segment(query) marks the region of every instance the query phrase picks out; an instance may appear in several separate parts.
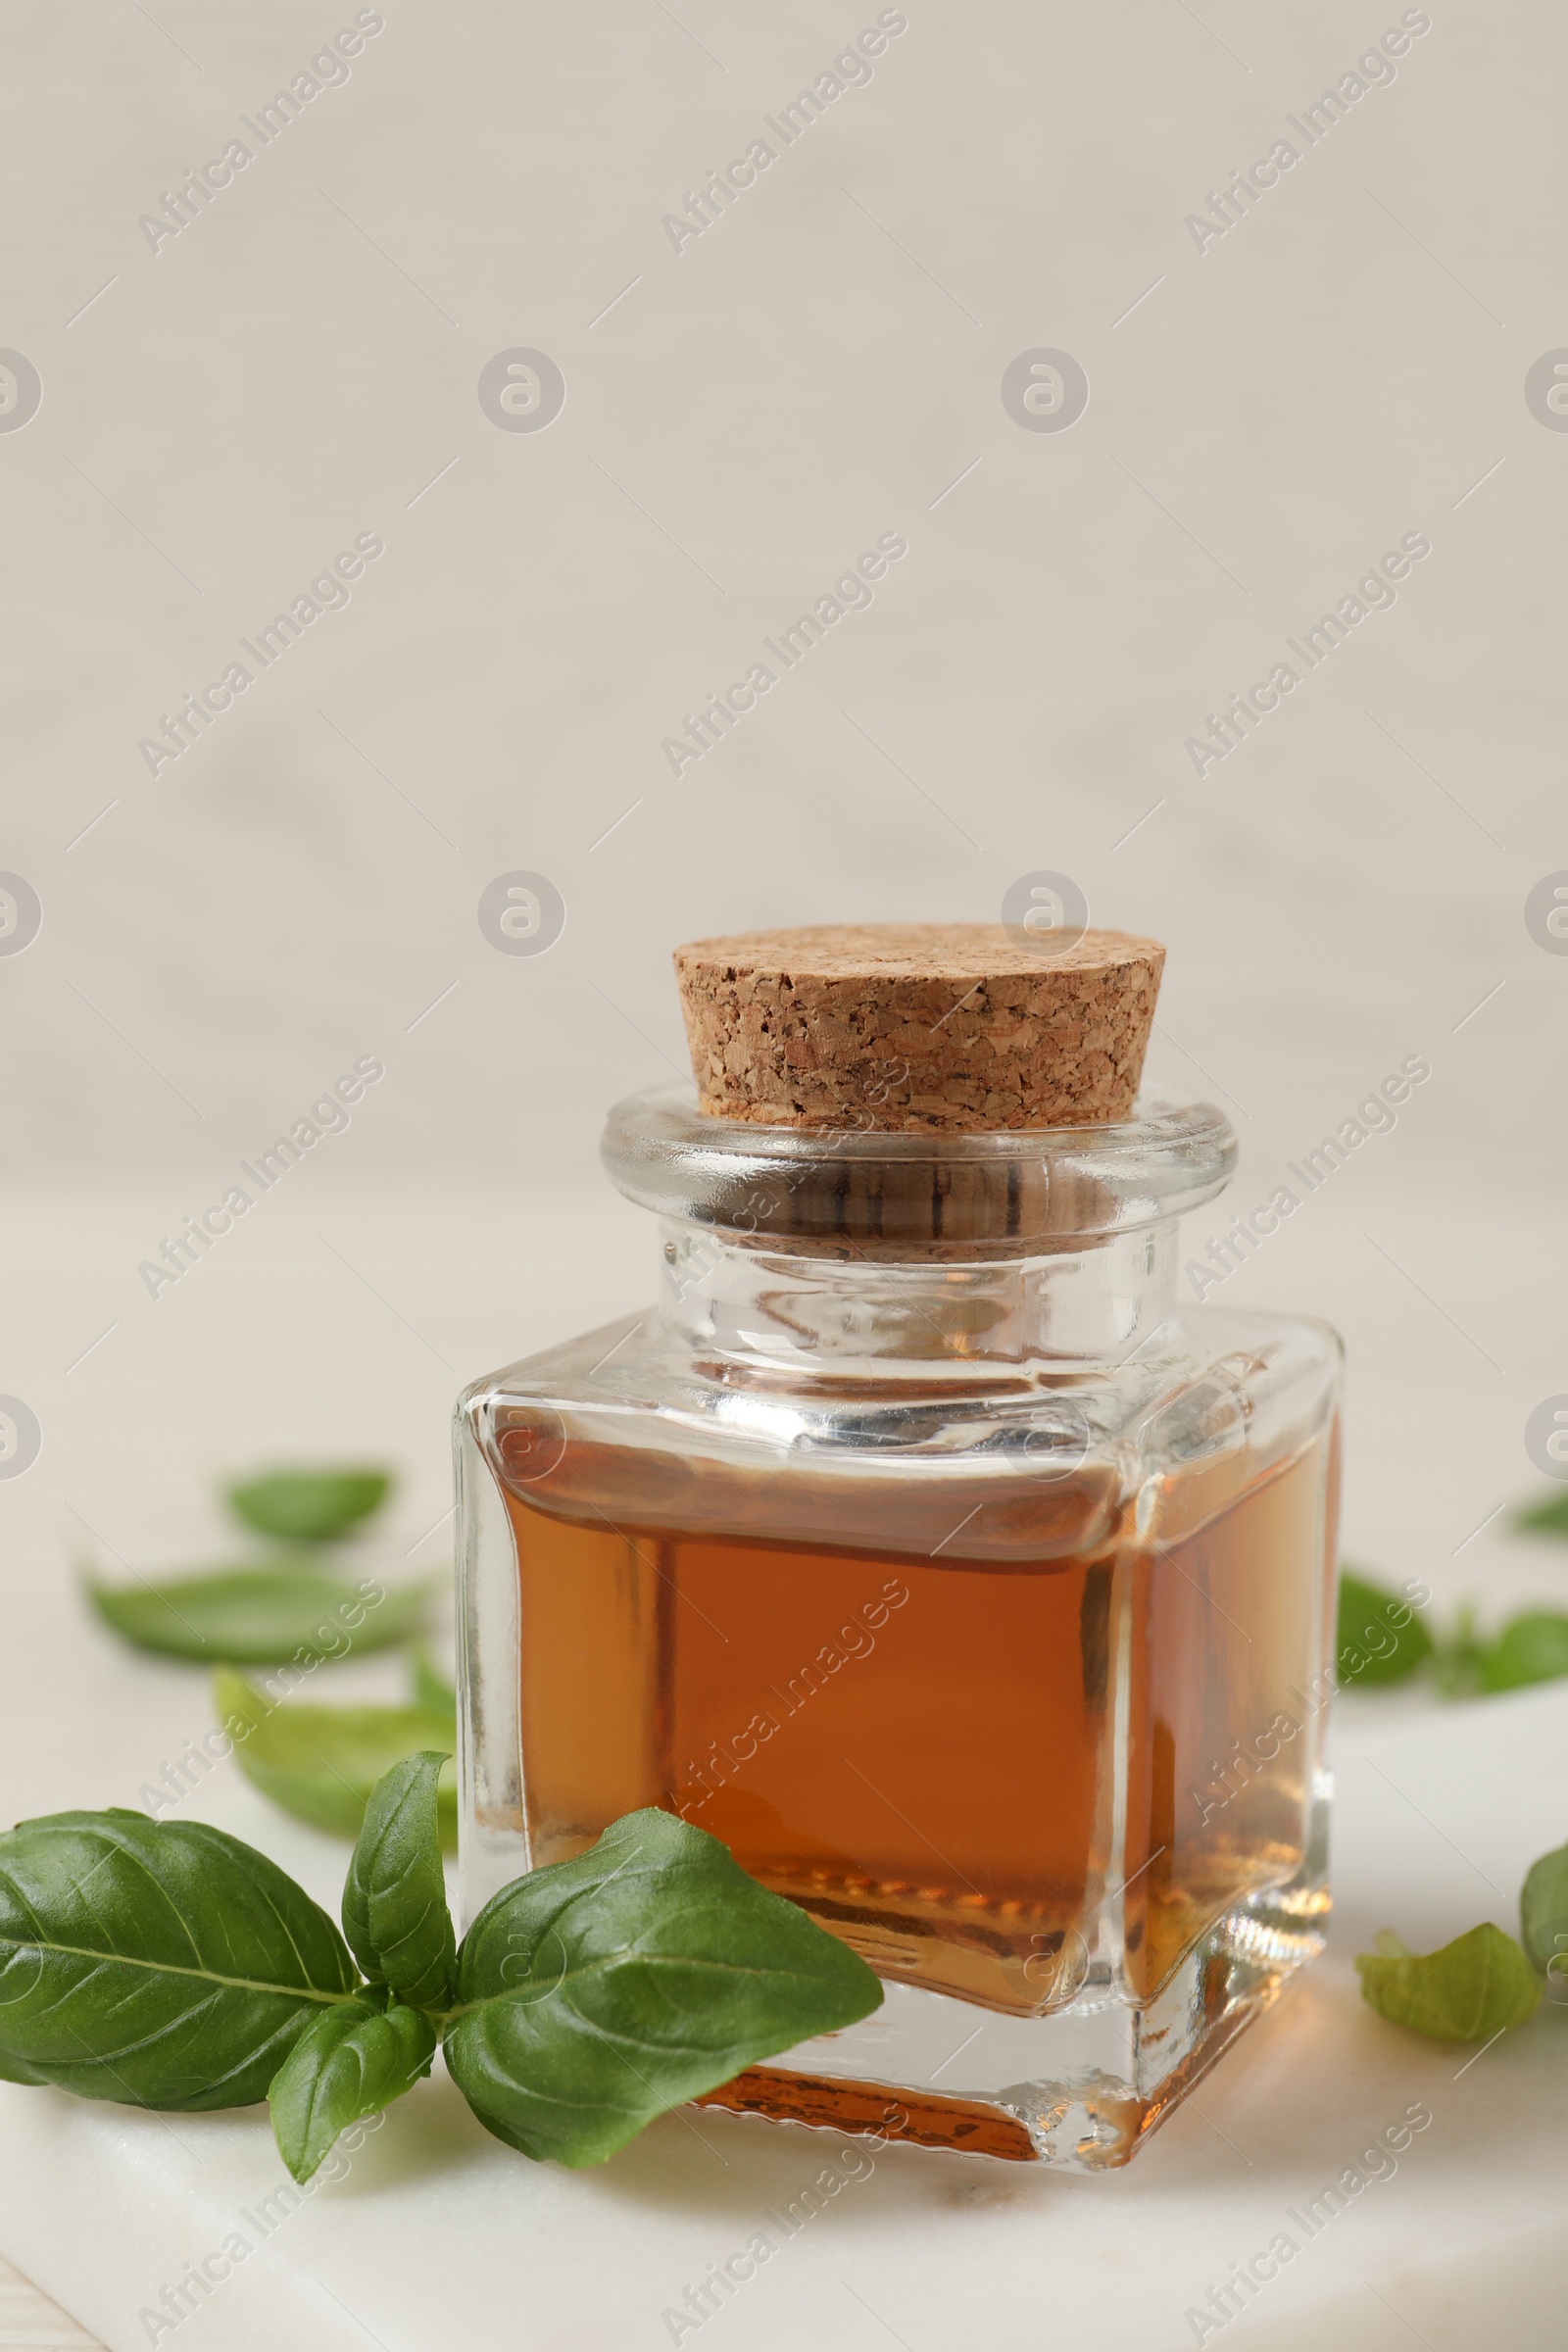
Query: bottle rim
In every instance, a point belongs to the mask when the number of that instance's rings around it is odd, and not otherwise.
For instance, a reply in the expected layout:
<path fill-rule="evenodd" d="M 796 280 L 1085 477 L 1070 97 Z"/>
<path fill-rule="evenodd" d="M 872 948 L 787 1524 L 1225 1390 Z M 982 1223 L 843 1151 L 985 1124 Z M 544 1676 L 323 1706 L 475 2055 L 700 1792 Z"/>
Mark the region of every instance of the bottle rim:
<path fill-rule="evenodd" d="M 1235 1171 L 1238 1145 L 1230 1120 L 1215 1104 L 1157 1093 L 1143 1094 L 1124 1122 L 960 1133 L 857 1127 L 826 1130 L 768 1125 L 707 1115 L 698 1109 L 694 1086 L 655 1087 L 623 1098 L 609 1113 L 601 1150 L 607 1171 L 623 1197 L 664 1217 L 710 1226 L 787 1249 L 804 1241 L 927 1246 L 966 1243 L 1016 1251 L 1036 1241 L 1051 1250 L 1172 1218 L 1214 1199 Z"/>

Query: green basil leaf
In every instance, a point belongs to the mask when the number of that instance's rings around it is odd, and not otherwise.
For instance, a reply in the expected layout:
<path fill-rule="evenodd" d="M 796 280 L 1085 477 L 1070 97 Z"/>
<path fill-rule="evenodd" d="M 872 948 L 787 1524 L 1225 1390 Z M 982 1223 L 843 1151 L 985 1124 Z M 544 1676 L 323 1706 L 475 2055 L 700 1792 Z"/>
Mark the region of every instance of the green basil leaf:
<path fill-rule="evenodd" d="M 1568 1538 L 1568 1491 L 1560 1490 L 1531 1507 L 1514 1512 L 1511 1525 L 1518 1531 L 1536 1533 L 1558 1539 Z"/>
<path fill-rule="evenodd" d="M 1484 2040 L 1530 2018 L 1538 2004 L 1542 1986 L 1521 1946 L 1494 1925 L 1487 1922 L 1427 1955 L 1360 1954 L 1356 1960 L 1364 1998 L 1384 2017 L 1435 2038 L 1457 2041 Z"/>
<path fill-rule="evenodd" d="M 443 1713 L 451 1717 L 455 1728 L 457 1708 L 456 1689 L 435 1671 L 423 1643 L 414 1645 L 412 1657 L 416 1699 L 417 1704 L 433 1712 Z"/>
<path fill-rule="evenodd" d="M 437 1783 L 446 1755 L 425 1751 L 408 1756 L 385 1774 L 370 1794 L 342 1896 L 342 1920 L 348 1941 L 367 1978 L 385 1982 L 401 1999 L 418 2006 L 445 2008 L 453 1997 L 456 1964 L 456 1940 L 446 1899 L 438 1823 Z"/>
<path fill-rule="evenodd" d="M 87 1587 L 93 1606 L 103 1621 L 138 1647 L 197 1662 L 275 1665 L 370 1651 L 404 1641 L 425 1613 L 430 1590 L 426 1585 L 386 1589 L 370 1576 L 354 1585 L 292 1565 L 210 1571 L 158 1586 Z"/>
<path fill-rule="evenodd" d="M 228 1488 L 225 1497 L 239 1518 L 262 1534 L 296 1543 L 332 1541 L 357 1526 L 378 1509 L 391 1488 L 391 1476 L 383 1471 L 363 1470 L 279 1472 Z"/>
<path fill-rule="evenodd" d="M 1340 1572 L 1336 1651 L 1343 1685 L 1383 1686 L 1402 1681 L 1417 1671 L 1433 1652 L 1433 1642 L 1424 1623 L 1400 1594 L 1386 1591 L 1348 1568 Z"/>
<path fill-rule="evenodd" d="M 204 1823 L 152 1821 L 140 1813 L 117 1810 L 66 1813 L 23 1823 L 0 1838 L 0 2045 L 14 2079 L 46 2082 L 82 2096 L 162 2109 L 213 2109 L 259 2101 L 298 2036 L 321 2009 L 339 2002 L 355 1984 L 354 1965 L 334 1924 L 282 1870 L 255 1849 Z"/>
<path fill-rule="evenodd" d="M 796 1907 L 750 1879 L 716 1838 L 662 1811 L 647 1808 L 620 1819 L 588 1853 L 515 1881 L 487 1902 L 466 1936 L 459 1958 L 458 2002 L 443 2034 L 447 2065 L 482 2125 L 520 2153 L 576 2167 L 599 2162 L 629 2140 L 657 2114 L 721 2084 L 754 2061 L 868 2015 L 883 1999 L 880 1983 L 863 1961 Z"/>
<path fill-rule="evenodd" d="M 421 1749 L 452 1747 L 453 1728 L 450 1718 L 419 1707 L 365 1704 L 355 1706 L 280 1703 L 233 1672 L 220 1669 L 213 1682 L 220 1720 L 233 1740 L 235 1757 L 246 1777 L 279 1808 L 318 1829 L 352 1838 L 360 1835 L 370 1793 L 386 1772 L 403 1758 Z M 455 1767 L 446 1767 L 437 1792 L 440 1843 L 452 1851 L 457 1841 L 457 1794 Z"/>
<path fill-rule="evenodd" d="M 1546 1977 L 1548 1993 L 1559 1999 L 1568 1998 L 1568 1844 L 1540 1857 L 1528 1871 L 1521 1893 L 1521 1921 L 1523 1945 L 1534 1966 Z"/>
<path fill-rule="evenodd" d="M 1477 1666 L 1481 1690 L 1494 1693 L 1568 1676 L 1568 1615 L 1540 1611 L 1523 1613 L 1506 1623 L 1494 1641 L 1483 1649 Z"/>
<path fill-rule="evenodd" d="M 362 1996 L 319 2014 L 300 2037 L 273 2080 L 268 2095 L 275 2140 L 290 2173 L 299 2183 L 311 2179 L 344 2129 L 392 2103 L 429 2073 L 437 2043 L 435 2028 L 419 2011 L 395 2003 L 385 2008 L 373 1997 Z"/>

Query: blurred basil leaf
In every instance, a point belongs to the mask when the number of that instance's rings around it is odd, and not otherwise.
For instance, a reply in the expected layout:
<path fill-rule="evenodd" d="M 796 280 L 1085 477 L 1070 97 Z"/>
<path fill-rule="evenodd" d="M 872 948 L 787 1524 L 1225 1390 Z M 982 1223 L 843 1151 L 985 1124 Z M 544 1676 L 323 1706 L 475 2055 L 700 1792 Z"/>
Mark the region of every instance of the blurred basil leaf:
<path fill-rule="evenodd" d="M 221 1671 L 215 1676 L 214 1694 L 220 1721 L 235 1742 L 234 1755 L 246 1777 L 281 1809 L 318 1829 L 353 1838 L 361 1834 L 370 1793 L 383 1776 L 416 1750 L 450 1750 L 454 1730 L 450 1716 L 416 1706 L 278 1703 L 236 1673 Z M 456 1766 L 443 1768 L 437 1792 L 437 1817 L 442 1846 L 455 1850 L 457 1834 Z"/>
<path fill-rule="evenodd" d="M 353 1469 L 333 1471 L 280 1471 L 226 1489 L 226 1500 L 241 1520 L 262 1534 L 294 1543 L 326 1542 L 341 1537 L 377 1511 L 391 1488 L 391 1475 L 378 1470 Z"/>
<path fill-rule="evenodd" d="M 1485 1646 L 1476 1630 L 1474 1610 L 1469 1603 L 1461 1603 L 1457 1608 L 1451 1628 L 1439 1637 L 1433 1659 L 1433 1674 L 1439 1688 L 1448 1698 L 1470 1698 L 1480 1690 L 1480 1668 Z"/>
<path fill-rule="evenodd" d="M 445 1893 L 438 1817 L 438 1777 L 450 1756 L 439 1751 L 410 1754 L 380 1779 L 370 1793 L 342 1896 L 342 1919 L 349 1944 L 367 1978 L 384 1983 L 405 2001 L 426 2008 L 445 2008 L 453 1996 L 457 1947 Z"/>
<path fill-rule="evenodd" d="M 333 1922 L 283 1871 L 255 1849 L 204 1823 L 152 1821 L 140 1813 L 70 1812 L 25 1822 L 0 1838 L 0 2047 L 10 2079 L 52 2084 L 79 2095 L 161 2109 L 202 2110 L 258 2102 L 298 2037 L 322 2009 L 341 2001 L 356 1982 L 350 1955 Z"/>
<path fill-rule="evenodd" d="M 793 1905 L 748 1878 L 717 1838 L 662 1811 L 647 1808 L 618 1820 L 587 1853 L 521 1878 L 490 1899 L 469 1929 L 459 1957 L 458 1999 L 443 2035 L 447 2066 L 483 2125 L 524 2155 L 576 2167 L 600 2162 L 634 2136 L 657 2114 L 724 2082 L 756 2060 L 864 2017 L 883 2000 L 881 1984 L 862 1960 Z"/>
<path fill-rule="evenodd" d="M 1568 1676 L 1568 1614 L 1539 1611 L 1524 1613 L 1507 1622 L 1493 1642 L 1483 1647 L 1477 1669 L 1480 1690 L 1490 1694 Z"/>
<path fill-rule="evenodd" d="M 1383 2016 L 1436 2039 L 1459 2041 L 1484 2040 L 1530 2018 L 1541 1997 L 1541 1983 L 1520 1945 L 1492 1923 L 1484 1923 L 1427 1956 L 1387 1948 L 1398 1939 L 1379 1937 L 1383 1949 L 1355 1958 L 1365 2000 Z"/>
<path fill-rule="evenodd" d="M 1524 1949 L 1535 1967 L 1546 1978 L 1546 1997 L 1558 2001 L 1568 2000 L 1568 1844 L 1540 1857 L 1528 1872 L 1521 1892 L 1521 1922 Z"/>
<path fill-rule="evenodd" d="M 1342 1685 L 1385 1686 L 1408 1679 L 1433 1653 L 1433 1642 L 1424 1624 L 1403 1595 L 1382 1588 L 1346 1567 L 1340 1575 L 1336 1642 L 1336 1654 Z"/>
<path fill-rule="evenodd" d="M 457 1696 L 455 1689 L 435 1669 L 423 1644 L 417 1643 L 413 1646 L 412 1658 L 416 1698 L 418 1704 L 434 1712 L 448 1713 L 456 1722 Z"/>
<path fill-rule="evenodd" d="M 287 1566 L 218 1569 L 161 1584 L 109 1587 L 90 1582 L 87 1589 L 93 1607 L 104 1622 L 135 1645 L 167 1655 L 204 1663 L 280 1664 L 368 1652 L 404 1641 L 424 1616 L 431 1589 L 427 1585 L 386 1589 L 371 1576 L 350 1583 L 291 1563 Z"/>
<path fill-rule="evenodd" d="M 1559 1539 L 1568 1539 L 1568 1491 L 1560 1490 L 1533 1505 L 1513 1512 L 1511 1523 L 1516 1531 L 1534 1533 Z"/>
<path fill-rule="evenodd" d="M 386 2001 L 385 1993 L 368 1993 L 319 2014 L 302 2034 L 272 2082 L 268 2096 L 275 2140 L 291 2175 L 299 2183 L 311 2179 L 344 2129 L 395 2101 L 429 2072 L 438 2041 L 435 2027 L 418 2010 Z"/>

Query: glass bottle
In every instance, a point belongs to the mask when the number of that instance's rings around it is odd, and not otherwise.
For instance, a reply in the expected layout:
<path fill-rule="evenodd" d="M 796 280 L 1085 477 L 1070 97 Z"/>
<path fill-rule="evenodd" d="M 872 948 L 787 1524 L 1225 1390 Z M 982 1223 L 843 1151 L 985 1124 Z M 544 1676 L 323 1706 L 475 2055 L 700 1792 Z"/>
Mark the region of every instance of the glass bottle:
<path fill-rule="evenodd" d="M 874 2016 L 755 2068 L 710 2097 L 727 2108 L 1093 2171 L 1119 2164 L 1324 1939 L 1327 1781 L 1320 1759 L 1331 1655 L 1340 1344 L 1319 1322 L 1178 1301 L 1178 1217 L 1220 1192 L 1236 1157 L 1230 1125 L 1211 1105 L 1144 1099 L 1118 1123 L 992 1133 L 820 1132 L 707 1116 L 679 1088 L 634 1096 L 611 1112 L 604 1156 L 618 1190 L 660 1218 L 662 1289 L 656 1306 L 474 1383 L 460 1401 L 463 1877 L 468 1913 L 518 1872 L 576 1854 L 629 1809 L 661 1804 L 721 1837 L 747 1870 L 859 1950 L 887 1983 Z"/>

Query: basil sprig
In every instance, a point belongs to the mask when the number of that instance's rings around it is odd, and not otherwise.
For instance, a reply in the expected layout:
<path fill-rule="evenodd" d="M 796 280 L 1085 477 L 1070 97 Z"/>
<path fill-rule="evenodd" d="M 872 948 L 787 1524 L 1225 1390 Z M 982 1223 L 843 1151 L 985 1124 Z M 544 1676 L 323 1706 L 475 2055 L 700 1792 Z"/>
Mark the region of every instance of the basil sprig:
<path fill-rule="evenodd" d="M 296 2180 L 310 2179 L 342 2130 L 390 2103 L 428 2072 L 437 2045 L 482 2125 L 525 2155 L 579 2166 L 603 2161 L 661 2112 L 717 2087 L 754 2061 L 864 2017 L 883 1999 L 879 1980 L 852 1950 L 749 1877 L 709 1834 L 653 1808 L 623 1817 L 586 1854 L 518 1879 L 491 1899 L 458 1948 L 442 1883 L 437 1786 L 443 1756 L 428 1750 L 398 1763 L 371 1791 L 343 1901 L 347 1942 L 327 1915 L 273 1862 L 217 1828 L 120 1811 L 67 1813 L 22 1824 L 0 1838 L 0 2078 L 150 2108 L 200 2110 L 270 2101 L 277 2144 Z"/>

